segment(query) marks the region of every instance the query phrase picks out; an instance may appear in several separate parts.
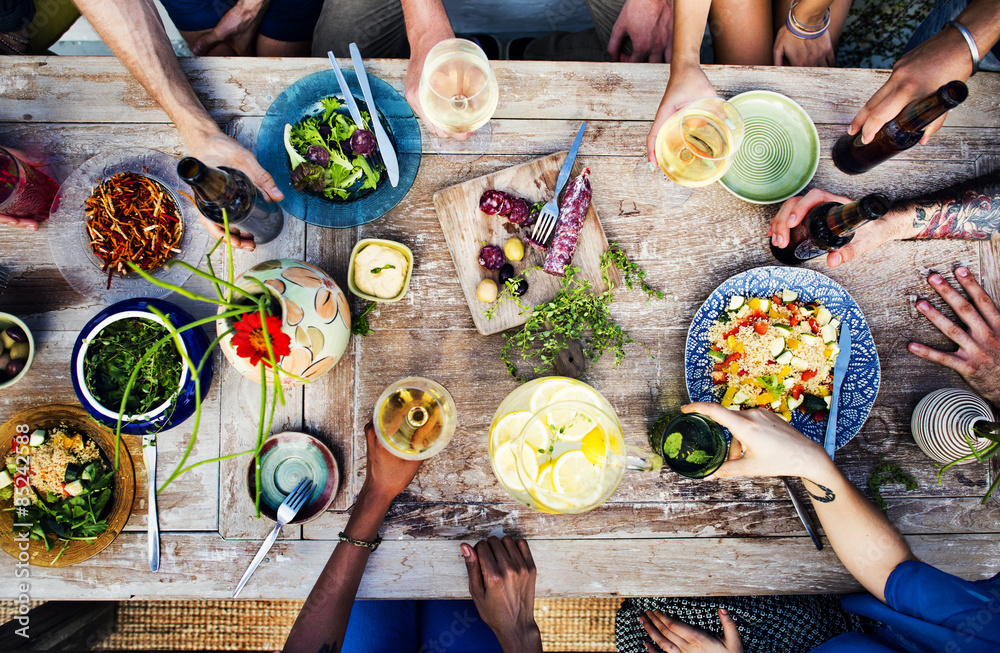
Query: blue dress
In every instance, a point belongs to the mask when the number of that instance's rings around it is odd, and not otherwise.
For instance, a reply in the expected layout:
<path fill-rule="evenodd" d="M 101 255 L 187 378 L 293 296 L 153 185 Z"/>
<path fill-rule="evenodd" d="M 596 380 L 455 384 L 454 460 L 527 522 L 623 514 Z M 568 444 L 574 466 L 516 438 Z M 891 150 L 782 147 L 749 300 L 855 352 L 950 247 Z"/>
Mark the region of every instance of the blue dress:
<path fill-rule="evenodd" d="M 814 653 L 1000 653 L 1000 573 L 988 580 L 966 581 L 918 561 L 906 561 L 897 566 L 890 575 L 885 588 L 886 604 L 867 593 L 843 597 L 842 604 L 848 612 L 872 618 L 884 624 L 876 634 L 869 636 L 859 633 L 848 633 L 837 637 L 814 649 Z"/>

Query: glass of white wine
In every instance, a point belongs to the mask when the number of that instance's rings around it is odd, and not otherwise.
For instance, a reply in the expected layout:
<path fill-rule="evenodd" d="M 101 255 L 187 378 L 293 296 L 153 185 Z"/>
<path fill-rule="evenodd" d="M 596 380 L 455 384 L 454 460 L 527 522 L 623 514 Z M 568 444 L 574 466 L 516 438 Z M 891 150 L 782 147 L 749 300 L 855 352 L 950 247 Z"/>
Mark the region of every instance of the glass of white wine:
<path fill-rule="evenodd" d="M 376 402 L 373 422 L 378 439 L 390 452 L 399 457 L 412 460 L 422 460 L 432 457 L 445 448 L 454 434 L 457 422 L 455 402 L 449 392 L 440 383 L 421 377 L 408 377 L 395 382 L 385 389 Z"/>
<path fill-rule="evenodd" d="M 677 183 L 687 187 L 701 187 L 716 182 L 725 174 L 734 159 L 743 139 L 743 121 L 737 110 L 725 100 L 713 97 L 696 100 L 674 113 L 664 124 L 657 135 L 655 150 L 658 165 L 666 176 Z"/>
<path fill-rule="evenodd" d="M 475 42 L 455 38 L 442 41 L 431 49 L 425 60 L 418 91 L 420 103 L 427 120 L 442 131 L 455 134 L 471 134 L 464 140 L 431 136 L 432 147 L 442 156 L 466 160 L 483 155 L 491 143 L 491 128 L 488 124 L 497 106 L 499 95 L 497 82 L 484 52 Z"/>

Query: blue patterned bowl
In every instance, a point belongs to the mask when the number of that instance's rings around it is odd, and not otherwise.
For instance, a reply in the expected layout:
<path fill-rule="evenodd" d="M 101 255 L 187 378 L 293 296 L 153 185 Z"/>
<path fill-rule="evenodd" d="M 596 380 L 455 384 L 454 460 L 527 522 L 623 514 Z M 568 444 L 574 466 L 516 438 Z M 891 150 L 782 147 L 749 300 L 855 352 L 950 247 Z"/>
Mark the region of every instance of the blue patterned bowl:
<path fill-rule="evenodd" d="M 71 378 L 77 397 L 90 416 L 113 429 L 117 424 L 118 412 L 101 405 L 92 395 L 84 382 L 83 365 L 89 342 L 111 323 L 123 319 L 139 317 L 157 322 L 161 321 L 147 309 L 150 305 L 169 317 L 176 328 L 195 321 L 191 315 L 176 305 L 162 300 L 147 298 L 137 298 L 122 301 L 106 308 L 93 317 L 82 329 L 74 345 L 71 360 Z M 154 410 L 139 416 L 126 416 L 122 422 L 122 432 L 141 435 L 171 428 L 182 423 L 195 412 L 195 383 L 190 369 L 184 363 L 180 384 L 182 390 L 173 402 L 168 401 Z M 181 332 L 180 336 L 182 345 L 189 358 L 197 364 L 208 349 L 209 342 L 203 328 L 197 327 Z M 200 380 L 202 401 L 208 393 L 213 375 L 213 360 L 211 356 L 202 370 Z"/>
<path fill-rule="evenodd" d="M 285 197 L 280 203 L 284 210 L 310 224 L 327 227 L 348 228 L 372 222 L 388 212 L 400 202 L 412 185 L 418 171 L 421 154 L 421 139 L 418 123 L 405 99 L 386 82 L 369 74 L 372 95 L 387 133 L 396 150 L 400 172 L 398 185 L 393 187 L 385 177 L 371 193 L 352 201 L 335 202 L 296 190 L 292 185 L 290 177 L 291 169 L 283 138 L 285 124 L 294 124 L 305 116 L 315 114 L 320 109 L 319 100 L 329 96 L 342 97 L 333 69 L 310 74 L 293 83 L 281 93 L 267 110 L 257 137 L 257 159 L 272 176 Z M 360 90 L 355 72 L 344 68 L 343 73 L 349 88 Z M 360 110 L 366 110 L 364 99 L 355 95 Z"/>
<path fill-rule="evenodd" d="M 880 383 L 880 365 L 871 332 L 858 305 L 842 286 L 819 272 L 804 268 L 770 266 L 752 269 L 731 277 L 714 290 L 695 315 L 688 332 L 685 353 L 686 383 L 690 401 L 720 402 L 720 398 L 711 379 L 713 365 L 709 355 L 709 330 L 723 310 L 732 294 L 747 297 L 767 297 L 786 289 L 798 292 L 801 301 L 821 301 L 842 323 L 842 328 L 850 328 L 852 337 L 851 356 L 846 377 L 841 390 L 837 439 L 838 449 L 852 439 L 862 428 L 875 401 Z M 816 422 L 811 416 L 799 411 L 793 411 L 792 425 L 812 439 L 822 444 L 827 422 Z"/>

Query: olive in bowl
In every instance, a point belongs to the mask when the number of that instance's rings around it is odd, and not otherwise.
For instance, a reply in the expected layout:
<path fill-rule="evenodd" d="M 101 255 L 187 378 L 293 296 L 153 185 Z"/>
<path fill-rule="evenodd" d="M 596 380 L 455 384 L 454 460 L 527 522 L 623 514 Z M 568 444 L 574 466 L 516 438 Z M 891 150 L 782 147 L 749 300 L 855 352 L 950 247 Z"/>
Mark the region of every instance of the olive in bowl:
<path fill-rule="evenodd" d="M 35 345 L 31 332 L 22 320 L 8 313 L 0 313 L 0 389 L 8 388 L 23 378 L 30 368 L 35 354 Z"/>

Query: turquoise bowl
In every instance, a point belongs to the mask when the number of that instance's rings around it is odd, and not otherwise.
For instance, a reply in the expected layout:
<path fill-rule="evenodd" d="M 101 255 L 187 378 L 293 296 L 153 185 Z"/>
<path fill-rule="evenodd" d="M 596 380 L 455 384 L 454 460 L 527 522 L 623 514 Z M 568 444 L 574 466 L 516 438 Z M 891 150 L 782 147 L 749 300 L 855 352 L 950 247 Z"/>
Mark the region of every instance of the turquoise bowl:
<path fill-rule="evenodd" d="M 338 465 L 331 451 L 322 441 L 305 433 L 288 431 L 273 435 L 265 441 L 261 451 L 261 514 L 276 522 L 278 507 L 302 479 L 309 478 L 314 482 L 315 486 L 311 495 L 290 524 L 298 524 L 310 521 L 325 512 L 336 496 L 340 481 Z M 256 487 L 254 459 L 250 459 L 247 471 L 247 484 L 251 501 L 255 499 Z"/>

